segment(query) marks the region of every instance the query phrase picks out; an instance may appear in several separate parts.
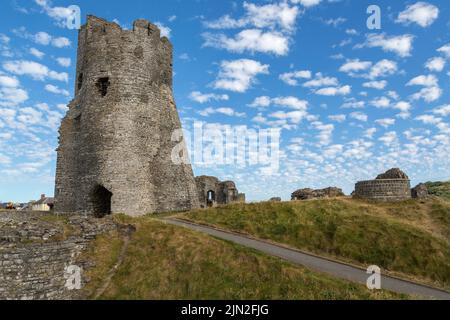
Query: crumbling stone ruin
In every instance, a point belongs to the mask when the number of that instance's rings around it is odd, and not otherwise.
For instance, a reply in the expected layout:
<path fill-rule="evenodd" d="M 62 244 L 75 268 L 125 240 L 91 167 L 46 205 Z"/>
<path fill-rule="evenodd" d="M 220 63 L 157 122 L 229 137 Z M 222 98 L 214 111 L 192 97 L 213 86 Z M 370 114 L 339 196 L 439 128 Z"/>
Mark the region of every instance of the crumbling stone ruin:
<path fill-rule="evenodd" d="M 430 197 L 429 196 L 428 189 L 426 185 L 423 183 L 418 184 L 418 185 L 411 189 L 411 194 L 412 198 L 418 199 L 422 199 Z"/>
<path fill-rule="evenodd" d="M 171 154 L 175 146 L 182 146 L 177 151 L 180 158 L 188 154 L 183 140 L 171 141 L 174 130 L 182 129 L 172 93 L 172 46 L 168 39 L 160 36 L 160 31 L 157 26 L 145 20 L 135 20 L 132 30 L 124 30 L 118 25 L 93 16 L 88 16 L 86 24 L 79 30 L 75 93 L 74 99 L 70 102 L 68 111 L 61 124 L 57 161 L 55 195 L 55 211 L 68 213 L 81 212 L 102 216 L 109 213 L 123 213 L 134 216 L 150 213 L 188 210 L 199 206 L 196 186 L 191 165 L 172 162 Z"/>
<path fill-rule="evenodd" d="M 281 197 L 273 197 L 268 200 L 271 202 L 281 202 L 282 201 Z"/>
<path fill-rule="evenodd" d="M 399 201 L 409 199 L 411 198 L 410 181 L 408 177 L 404 172 L 397 168 L 393 168 L 377 176 L 376 180 L 361 181 L 356 183 L 353 196 L 357 198 L 363 198 L 384 201 Z"/>
<path fill-rule="evenodd" d="M 306 200 L 320 198 L 325 198 L 338 197 L 345 196 L 345 195 L 342 190 L 342 189 L 335 187 L 327 187 L 329 188 L 320 189 L 316 189 L 316 190 L 308 188 L 301 189 L 294 191 L 291 195 L 291 200 Z"/>
<path fill-rule="evenodd" d="M 66 284 L 73 271 L 68 268 L 73 265 L 79 267 L 81 275 L 88 269 L 93 266 L 91 261 L 85 259 L 82 254 L 91 242 L 97 235 L 118 229 L 117 225 L 110 218 L 98 219 L 91 216 L 72 214 L 56 217 L 40 212 L 11 211 L 0 213 L 0 300 L 9 299 L 43 300 L 56 299 L 82 299 L 82 290 L 73 290 Z M 80 284 L 83 288 L 87 279 L 82 275 Z"/>
<path fill-rule="evenodd" d="M 199 176 L 195 177 L 200 205 L 203 208 L 209 207 L 213 207 L 220 204 L 228 204 L 234 202 L 245 202 L 245 194 L 239 193 L 234 182 L 232 181 L 227 181 L 221 182 L 218 178 L 211 176 Z"/>

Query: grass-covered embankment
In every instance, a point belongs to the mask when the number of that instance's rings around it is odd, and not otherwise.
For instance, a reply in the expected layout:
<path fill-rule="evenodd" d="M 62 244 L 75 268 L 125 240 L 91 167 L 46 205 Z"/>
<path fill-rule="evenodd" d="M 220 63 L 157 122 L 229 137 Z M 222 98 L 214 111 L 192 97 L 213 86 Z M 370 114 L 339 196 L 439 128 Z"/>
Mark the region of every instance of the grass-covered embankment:
<path fill-rule="evenodd" d="M 179 216 L 194 221 L 248 234 L 263 239 L 267 239 L 311 252 L 364 266 L 375 264 L 384 270 L 416 280 L 447 288 L 450 288 L 450 203 L 439 199 L 432 199 L 425 201 L 410 200 L 398 203 L 378 203 L 344 198 L 323 200 L 237 204 L 201 210 L 195 210 Z"/>
<path fill-rule="evenodd" d="M 448 182 L 429 182 L 425 183 L 430 194 L 440 197 L 449 201 L 450 201 L 450 181 L 446 181 Z"/>
<path fill-rule="evenodd" d="M 136 227 L 136 231 L 132 234 L 122 260 L 105 291 L 97 298 L 104 299 L 394 299 L 406 297 L 384 291 L 370 291 L 362 285 L 355 284 L 310 271 L 302 267 L 291 264 L 224 241 L 183 228 L 163 223 L 150 217 L 134 218 L 120 216 L 116 218 L 125 223 L 130 223 Z M 121 236 L 115 234 L 100 236 L 94 243 L 87 255 L 95 261 L 95 267 L 85 273 L 90 279 L 85 290 L 86 294 L 92 298 L 104 284 L 105 277 L 118 260 L 123 243 Z"/>

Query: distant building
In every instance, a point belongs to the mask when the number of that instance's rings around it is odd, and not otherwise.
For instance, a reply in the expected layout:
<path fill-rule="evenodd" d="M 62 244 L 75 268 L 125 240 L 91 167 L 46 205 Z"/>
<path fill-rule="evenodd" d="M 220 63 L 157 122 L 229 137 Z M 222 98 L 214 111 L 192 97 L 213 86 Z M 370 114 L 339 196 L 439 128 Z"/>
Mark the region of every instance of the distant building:
<path fill-rule="evenodd" d="M 358 198 L 368 199 L 382 201 L 399 201 L 411 199 L 410 179 L 403 171 L 398 168 L 393 168 L 377 176 L 374 180 L 360 181 L 356 183 L 353 197 Z"/>
<path fill-rule="evenodd" d="M 245 194 L 239 193 L 234 182 L 232 181 L 227 181 L 221 182 L 218 178 L 211 176 L 199 176 L 195 178 L 201 208 L 213 207 L 219 204 L 228 204 L 234 202 L 245 202 Z"/>
<path fill-rule="evenodd" d="M 52 209 L 53 209 L 54 202 L 54 198 L 52 197 L 46 197 L 46 195 L 44 194 L 42 194 L 40 199 L 39 200 L 32 203 L 31 208 L 34 211 L 49 211 Z"/>

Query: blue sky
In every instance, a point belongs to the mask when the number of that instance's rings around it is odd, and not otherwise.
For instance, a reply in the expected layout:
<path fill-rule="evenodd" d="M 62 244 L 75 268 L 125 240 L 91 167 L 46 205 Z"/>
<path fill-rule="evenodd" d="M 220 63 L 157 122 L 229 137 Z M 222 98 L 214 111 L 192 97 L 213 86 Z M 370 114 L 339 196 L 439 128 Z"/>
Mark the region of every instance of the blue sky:
<path fill-rule="evenodd" d="M 373 1 L 339 0 L 231 1 L 86 1 L 6 0 L 1 3 L 0 56 L 0 201 L 26 201 L 37 198 L 42 193 L 53 195 L 58 126 L 73 93 L 77 40 L 77 31 L 65 28 L 66 7 L 76 5 L 80 6 L 83 24 L 88 13 L 119 23 L 124 28 L 131 28 L 134 19 L 144 18 L 158 24 L 174 45 L 174 94 L 184 129 L 190 131 L 195 120 L 220 129 L 242 125 L 252 129 L 281 128 L 280 167 L 277 172 L 267 172 L 262 165 L 227 165 L 203 166 L 194 164 L 194 174 L 215 175 L 222 179 L 233 179 L 250 200 L 261 200 L 276 196 L 288 199 L 292 191 L 304 187 L 338 186 L 350 194 L 356 181 L 370 179 L 392 167 L 400 167 L 410 176 L 413 185 L 424 180 L 450 180 L 450 1 Z M 366 8 L 373 3 L 381 8 L 381 30 L 368 30 Z"/>

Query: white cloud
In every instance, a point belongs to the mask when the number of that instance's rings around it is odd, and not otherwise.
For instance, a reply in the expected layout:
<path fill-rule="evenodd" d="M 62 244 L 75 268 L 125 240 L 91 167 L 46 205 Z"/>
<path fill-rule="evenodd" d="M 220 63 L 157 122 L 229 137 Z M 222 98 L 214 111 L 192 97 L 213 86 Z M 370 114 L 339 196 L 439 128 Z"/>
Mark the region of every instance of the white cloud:
<path fill-rule="evenodd" d="M 211 93 L 207 94 L 204 94 L 198 91 L 193 91 L 189 96 L 190 99 L 199 103 L 204 103 L 208 102 L 212 100 L 219 101 L 221 100 L 226 101 L 229 99 L 229 96 L 225 94 L 219 95 L 221 94 L 215 94 Z"/>
<path fill-rule="evenodd" d="M 437 124 L 441 122 L 442 120 L 441 118 L 433 116 L 434 115 L 422 115 L 417 117 L 414 119 L 422 122 L 425 124 Z"/>
<path fill-rule="evenodd" d="M 67 90 L 59 88 L 59 87 L 49 84 L 48 83 L 45 87 L 45 90 L 52 93 L 59 94 L 66 96 L 69 96 L 70 94 Z"/>
<path fill-rule="evenodd" d="M 351 86 L 347 85 L 343 85 L 345 86 L 337 87 L 327 87 L 319 89 L 315 91 L 315 94 L 329 96 L 342 95 L 346 95 L 350 93 L 351 91 Z"/>
<path fill-rule="evenodd" d="M 63 104 L 57 104 L 57 108 L 61 110 L 62 111 L 66 112 L 68 109 L 67 105 Z"/>
<path fill-rule="evenodd" d="M 353 60 L 347 60 L 347 62 L 340 67 L 339 71 L 347 73 L 354 72 L 358 72 L 363 70 L 367 70 L 372 64 L 372 62 L 368 61 L 360 61 L 359 59 L 355 59 Z"/>
<path fill-rule="evenodd" d="M 317 73 L 315 76 L 315 79 L 311 80 L 308 81 L 303 84 L 303 86 L 308 88 L 311 87 L 332 86 L 337 86 L 339 83 L 336 77 L 323 77 L 321 73 Z"/>
<path fill-rule="evenodd" d="M 10 38 L 4 34 L 2 33 L 0 33 L 0 42 L 4 44 L 8 44 L 10 42 Z"/>
<path fill-rule="evenodd" d="M 443 105 L 438 107 L 433 110 L 433 113 L 445 117 L 449 115 L 450 115 L 450 104 L 446 104 L 448 105 Z"/>
<path fill-rule="evenodd" d="M 372 139 L 374 134 L 378 131 L 377 130 L 376 128 L 370 128 L 365 131 L 365 135 L 364 136 L 370 139 Z"/>
<path fill-rule="evenodd" d="M 70 9 L 67 7 L 53 7 L 51 6 L 51 2 L 47 0 L 35 0 L 35 3 L 39 5 L 48 16 L 55 20 L 56 24 L 61 27 L 66 27 L 67 23 L 66 22 L 74 19 L 75 12 Z"/>
<path fill-rule="evenodd" d="M 256 98 L 255 98 L 253 102 L 250 104 L 248 105 L 251 107 L 266 107 L 270 106 L 271 102 L 271 98 L 267 96 L 261 96 Z"/>
<path fill-rule="evenodd" d="M 237 59 L 239 60 L 226 61 L 222 61 L 220 65 L 221 68 L 219 72 L 217 80 L 214 83 L 214 88 L 227 90 L 244 93 L 255 81 L 258 74 L 269 74 L 269 65 L 264 65 L 257 61 L 249 59 Z"/>
<path fill-rule="evenodd" d="M 282 56 L 287 54 L 289 50 L 289 38 L 281 33 L 272 31 L 264 32 L 258 29 L 247 29 L 238 33 L 234 38 L 230 38 L 223 34 L 217 34 L 205 33 L 202 35 L 205 41 L 203 46 L 225 49 L 231 52 L 243 53 L 243 52 L 248 51 L 252 53 L 258 52 L 269 53 Z"/>
<path fill-rule="evenodd" d="M 441 72 L 443 69 L 445 65 L 445 59 L 444 59 L 440 57 L 433 57 L 435 58 L 430 58 L 425 64 L 425 66 L 428 70 L 437 72 Z"/>
<path fill-rule="evenodd" d="M 280 73 L 279 79 L 289 85 L 294 86 L 298 85 L 298 79 L 307 79 L 311 78 L 311 71 L 307 70 L 299 70 L 297 71 L 289 72 L 281 74 Z"/>
<path fill-rule="evenodd" d="M 378 139 L 378 140 L 383 142 L 386 146 L 391 146 L 396 143 L 398 142 L 398 140 L 397 135 L 395 131 L 390 131 Z"/>
<path fill-rule="evenodd" d="M 369 73 L 367 77 L 371 79 L 374 79 L 380 77 L 384 77 L 393 74 L 397 71 L 397 64 L 396 62 L 391 60 L 383 59 L 378 62 L 371 68 Z"/>
<path fill-rule="evenodd" d="M 15 87 L 0 87 L 0 106 L 6 106 L 8 107 L 15 106 L 24 102 L 29 98 L 27 91 L 23 90 L 23 89 Z"/>
<path fill-rule="evenodd" d="M 422 89 L 418 92 L 412 95 L 412 99 L 417 100 L 422 99 L 427 102 L 431 102 L 436 100 L 439 99 L 442 94 L 442 90 L 438 87 L 437 86 L 435 87 L 426 87 Z"/>
<path fill-rule="evenodd" d="M 224 107 L 216 108 L 209 107 L 205 109 L 198 112 L 200 115 L 204 116 L 208 116 L 212 114 L 218 113 L 223 114 L 229 116 L 244 117 L 245 115 L 245 113 L 241 113 L 237 112 L 233 109 L 228 107 Z"/>
<path fill-rule="evenodd" d="M 323 20 L 324 23 L 331 26 L 336 27 L 341 24 L 348 20 L 347 19 L 342 17 L 338 17 L 336 18 L 332 18 L 325 20 Z"/>
<path fill-rule="evenodd" d="M 155 24 L 160 30 L 160 35 L 161 37 L 165 37 L 170 38 L 172 29 L 166 26 L 160 22 L 155 22 Z"/>
<path fill-rule="evenodd" d="M 311 123 L 315 128 L 315 129 L 319 130 L 319 133 L 315 135 L 318 139 L 320 145 L 327 145 L 331 143 L 332 138 L 332 134 L 334 130 L 334 125 L 332 124 L 325 124 L 319 121 L 315 121 Z"/>
<path fill-rule="evenodd" d="M 269 4 L 259 6 L 245 1 L 243 5 L 245 12 L 245 16 L 239 19 L 235 19 L 227 15 L 224 16 L 215 21 L 205 22 L 205 26 L 212 29 L 219 29 L 242 28 L 249 26 L 253 26 L 260 29 L 262 28 L 279 29 L 291 32 L 295 27 L 296 19 L 299 13 L 299 9 L 295 6 L 290 7 L 287 3 Z"/>
<path fill-rule="evenodd" d="M 329 115 L 328 118 L 333 121 L 339 122 L 340 123 L 345 121 L 346 119 L 346 115 L 344 114 L 340 114 L 336 115 Z"/>
<path fill-rule="evenodd" d="M 176 20 L 177 18 L 177 16 L 175 15 L 171 15 L 168 19 L 169 22 L 172 22 Z"/>
<path fill-rule="evenodd" d="M 281 97 L 273 98 L 272 101 L 275 104 L 279 106 L 283 106 L 288 107 L 299 110 L 306 110 L 308 105 L 308 101 L 304 100 L 301 100 L 295 97 L 291 96 L 286 96 L 288 97 Z"/>
<path fill-rule="evenodd" d="M 386 80 L 383 80 L 379 81 L 372 81 L 363 83 L 363 87 L 376 89 L 381 90 L 385 88 L 387 84 L 387 82 Z"/>
<path fill-rule="evenodd" d="M 367 34 L 366 41 L 362 46 L 373 47 L 380 47 L 383 51 L 392 52 L 396 54 L 401 57 L 407 57 L 411 55 L 410 53 L 412 49 L 412 43 L 415 36 L 407 34 L 398 36 L 387 36 L 384 34 L 372 34 Z"/>
<path fill-rule="evenodd" d="M 436 77 L 434 75 L 430 75 L 424 76 L 426 75 L 420 75 L 410 80 L 406 85 L 407 86 L 417 85 L 429 87 L 436 86 L 438 85 L 438 81 Z"/>
<path fill-rule="evenodd" d="M 40 59 L 44 57 L 45 53 L 42 52 L 35 48 L 30 48 L 29 53 L 30 51 L 30 54 Z"/>
<path fill-rule="evenodd" d="M 346 34 L 351 35 L 355 35 L 360 34 L 356 31 L 358 30 L 352 29 L 347 29 L 345 30 Z"/>
<path fill-rule="evenodd" d="M 26 108 L 22 108 L 19 110 L 19 114 L 17 117 L 18 121 L 19 121 L 24 124 L 29 125 L 34 125 L 43 122 L 42 113 L 42 112 L 30 107 L 24 107 Z"/>
<path fill-rule="evenodd" d="M 446 57 L 450 58 L 450 44 L 447 44 L 437 49 L 438 52 L 442 53 L 447 56 Z"/>
<path fill-rule="evenodd" d="M 383 118 L 385 119 L 381 119 L 375 120 L 375 123 L 379 124 L 379 125 L 384 127 L 386 128 L 390 126 L 395 124 L 395 119 L 389 118 Z"/>
<path fill-rule="evenodd" d="M 271 98 L 267 96 L 261 96 L 254 99 L 255 100 L 248 106 L 253 107 L 267 107 L 273 104 L 277 106 L 286 107 L 298 110 L 306 110 L 308 106 L 308 101 L 299 99 L 295 97 L 291 96 L 282 96 L 274 98 Z"/>
<path fill-rule="evenodd" d="M 3 87 L 7 87 L 14 88 L 19 86 L 20 84 L 19 80 L 15 77 L 12 77 L 4 75 L 0 75 L 0 86 Z"/>
<path fill-rule="evenodd" d="M 38 32 L 38 33 L 34 35 L 34 41 L 39 44 L 44 45 L 49 45 L 51 41 L 52 37 L 52 36 L 45 32 Z"/>
<path fill-rule="evenodd" d="M 408 25 L 411 23 L 415 23 L 422 27 L 427 27 L 431 25 L 438 17 L 439 13 L 439 9 L 435 6 L 431 4 L 424 2 L 420 1 L 412 5 L 407 6 L 407 7 L 404 11 L 400 12 L 396 21 L 396 22 Z"/>
<path fill-rule="evenodd" d="M 390 105 L 390 100 L 387 98 L 383 96 L 384 97 L 377 98 L 370 101 L 370 104 L 376 107 L 377 108 L 388 108 Z"/>
<path fill-rule="evenodd" d="M 368 120 L 368 116 L 365 113 L 361 112 L 353 112 L 349 114 L 350 117 L 356 120 L 363 121 L 361 122 L 366 122 Z"/>
<path fill-rule="evenodd" d="M 65 37 L 56 37 L 58 38 L 53 38 L 51 42 L 52 46 L 59 48 L 67 47 L 70 46 L 71 43 L 69 39 Z"/>
<path fill-rule="evenodd" d="M 71 63 L 71 59 L 69 58 L 60 57 L 56 59 L 57 63 L 61 66 L 64 67 L 70 67 Z"/>
<path fill-rule="evenodd" d="M 14 74 L 21 75 L 27 75 L 31 76 L 34 80 L 43 80 L 48 78 L 60 81 L 68 82 L 68 74 L 64 72 L 60 73 L 50 70 L 44 65 L 32 61 L 20 60 L 14 61 L 8 61 L 3 64 L 3 68 L 8 71 Z"/>
<path fill-rule="evenodd" d="M 15 77 L 0 74 L 0 106 L 12 107 L 20 104 L 24 102 L 29 99 L 28 93 L 24 89 L 20 88 L 20 84 L 19 80 Z"/>
<path fill-rule="evenodd" d="M 349 100 L 348 98 L 344 104 L 342 104 L 341 108 L 347 109 L 345 108 L 357 109 L 364 108 L 365 104 L 363 101 L 359 101 L 353 98 L 350 98 Z"/>
<path fill-rule="evenodd" d="M 307 115 L 306 111 L 302 110 L 296 110 L 294 111 L 287 112 L 283 111 L 278 111 L 270 114 L 270 116 L 279 119 L 288 120 L 293 123 L 297 124 L 303 119 L 307 116 Z"/>
<path fill-rule="evenodd" d="M 403 101 L 399 101 L 392 107 L 395 109 L 400 111 L 400 113 L 396 116 L 406 120 L 410 115 L 411 104 L 409 102 Z"/>
<path fill-rule="evenodd" d="M 296 4 L 300 4 L 304 6 L 305 7 L 310 7 L 318 5 L 322 0 L 291 0 L 292 3 Z"/>

